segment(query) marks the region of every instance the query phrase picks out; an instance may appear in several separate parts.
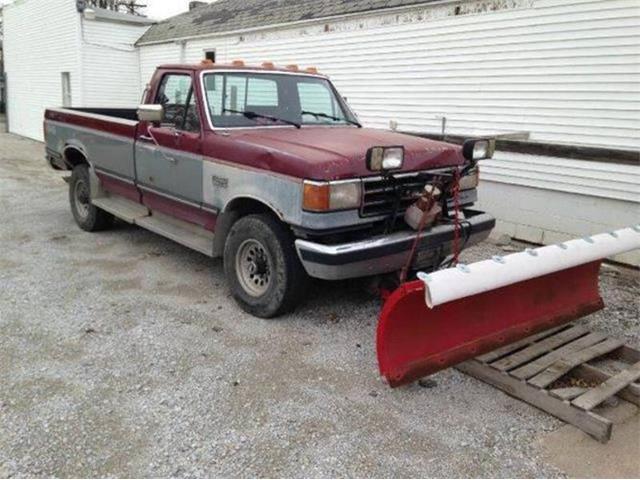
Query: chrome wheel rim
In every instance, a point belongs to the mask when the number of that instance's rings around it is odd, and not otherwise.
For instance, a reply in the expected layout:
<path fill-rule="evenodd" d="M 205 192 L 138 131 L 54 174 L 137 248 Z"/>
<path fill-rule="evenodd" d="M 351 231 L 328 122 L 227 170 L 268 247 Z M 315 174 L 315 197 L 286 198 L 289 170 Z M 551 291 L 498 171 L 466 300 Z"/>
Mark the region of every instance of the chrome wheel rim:
<path fill-rule="evenodd" d="M 82 219 L 86 219 L 89 215 L 90 203 L 90 195 L 88 187 L 84 180 L 79 180 L 75 183 L 74 192 L 75 206 L 78 214 Z"/>
<path fill-rule="evenodd" d="M 272 260 L 267 250 L 262 243 L 254 239 L 244 240 L 237 251 L 235 263 L 237 277 L 243 289 L 250 295 L 254 297 L 259 297 L 265 294 L 269 288 L 271 282 L 272 270 Z"/>

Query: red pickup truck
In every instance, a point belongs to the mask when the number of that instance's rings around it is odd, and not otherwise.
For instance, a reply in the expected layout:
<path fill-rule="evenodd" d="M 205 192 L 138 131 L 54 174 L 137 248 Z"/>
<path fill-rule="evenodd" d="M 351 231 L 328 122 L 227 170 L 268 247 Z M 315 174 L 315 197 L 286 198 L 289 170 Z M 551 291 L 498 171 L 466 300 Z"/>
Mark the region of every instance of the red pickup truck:
<path fill-rule="evenodd" d="M 71 210 L 78 225 L 87 232 L 109 228 L 115 217 L 150 230 L 212 257 L 222 256 L 229 286 L 237 302 L 247 311 L 262 318 L 274 317 L 290 310 L 300 301 L 309 277 L 331 280 L 376 276 L 401 271 L 409 261 L 412 269 L 436 270 L 449 260 L 459 238 L 461 249 L 484 240 L 496 223 L 491 216 L 473 209 L 478 181 L 477 161 L 492 155 L 489 140 L 469 140 L 463 147 L 388 131 L 365 128 L 329 79 L 312 69 L 276 68 L 271 64 L 251 68 L 238 61 L 225 66 L 204 62 L 198 65 L 166 65 L 158 68 L 145 93 L 143 105 L 136 109 L 56 108 L 46 110 L 44 123 L 47 161 L 54 169 L 72 171 L 68 179 Z M 437 184 L 441 192 L 437 220 L 416 230 L 405 221 L 405 211 L 421 197 L 426 186 Z"/>

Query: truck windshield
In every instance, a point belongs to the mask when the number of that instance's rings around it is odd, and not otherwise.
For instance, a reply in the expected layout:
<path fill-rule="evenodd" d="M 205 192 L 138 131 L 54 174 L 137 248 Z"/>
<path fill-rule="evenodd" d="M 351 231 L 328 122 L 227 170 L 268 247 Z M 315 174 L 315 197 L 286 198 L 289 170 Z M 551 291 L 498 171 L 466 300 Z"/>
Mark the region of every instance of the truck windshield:
<path fill-rule="evenodd" d="M 204 75 L 204 87 L 211 121 L 215 127 L 223 128 L 283 125 L 299 126 L 304 125 L 360 125 L 338 97 L 328 80 L 311 76 L 284 74 L 257 73 L 213 73 Z"/>

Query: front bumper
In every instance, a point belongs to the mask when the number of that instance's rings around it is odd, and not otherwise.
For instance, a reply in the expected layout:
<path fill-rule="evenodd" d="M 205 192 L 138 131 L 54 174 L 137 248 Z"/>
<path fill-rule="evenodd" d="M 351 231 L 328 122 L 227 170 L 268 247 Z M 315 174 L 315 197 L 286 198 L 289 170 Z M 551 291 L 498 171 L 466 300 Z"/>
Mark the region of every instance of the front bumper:
<path fill-rule="evenodd" d="M 416 235 L 415 231 L 406 230 L 361 241 L 335 245 L 328 245 L 302 240 L 295 241 L 297 252 L 306 271 L 311 277 L 327 280 L 336 280 L 369 276 L 399 271 L 404 267 Z M 454 240 L 454 226 L 449 224 L 437 226 L 422 233 L 413 267 L 417 269 L 435 265 L 452 253 Z M 466 247 L 479 243 L 486 239 L 495 225 L 495 219 L 490 215 L 482 212 L 466 211 L 467 218 L 461 225 L 461 242 Z"/>

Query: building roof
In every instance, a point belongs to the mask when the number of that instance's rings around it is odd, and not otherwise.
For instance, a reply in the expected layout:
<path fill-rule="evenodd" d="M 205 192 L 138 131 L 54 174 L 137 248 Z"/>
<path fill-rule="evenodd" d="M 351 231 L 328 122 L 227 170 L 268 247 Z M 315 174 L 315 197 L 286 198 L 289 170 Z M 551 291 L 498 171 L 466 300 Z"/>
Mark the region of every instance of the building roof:
<path fill-rule="evenodd" d="M 168 19 L 153 25 L 137 43 L 141 44 L 162 42 L 211 34 L 248 30 L 261 27 L 353 14 L 431 3 L 440 0 L 219 0 L 213 3 L 199 7 L 180 15 Z"/>

